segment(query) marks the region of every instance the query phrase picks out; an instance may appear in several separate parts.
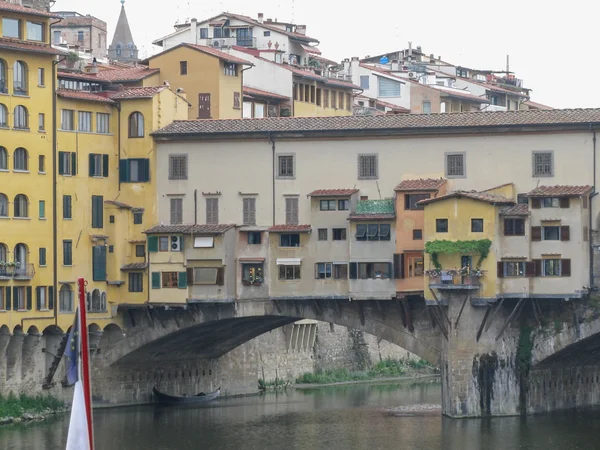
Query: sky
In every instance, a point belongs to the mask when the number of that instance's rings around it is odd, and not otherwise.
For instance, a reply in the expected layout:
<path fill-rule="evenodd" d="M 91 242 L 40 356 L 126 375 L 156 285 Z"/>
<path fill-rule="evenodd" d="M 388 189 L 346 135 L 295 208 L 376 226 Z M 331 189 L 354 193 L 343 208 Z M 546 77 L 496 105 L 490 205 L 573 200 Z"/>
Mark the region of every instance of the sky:
<path fill-rule="evenodd" d="M 173 25 L 193 17 L 199 20 L 227 11 L 256 17 L 260 11 L 265 17 L 307 25 L 307 34 L 321 41 L 319 47 L 325 57 L 338 61 L 355 56 L 376 55 L 408 47 L 411 40 L 413 47 L 421 46 L 425 54 L 433 53 L 450 63 L 471 68 L 501 70 L 506 69 L 506 56 L 510 55 L 510 69 L 531 91 L 531 100 L 557 108 L 600 107 L 600 91 L 584 81 L 583 70 L 593 73 L 598 64 L 594 45 L 597 41 L 595 19 L 600 13 L 600 2 L 572 0 L 567 4 L 537 0 L 509 0 L 484 2 L 480 0 L 405 2 L 385 0 L 360 1 L 304 0 L 214 0 L 209 2 L 198 0 L 126 0 L 125 5 L 132 32 L 142 58 L 161 51 L 150 42 L 174 31 Z M 107 22 L 110 44 L 121 6 L 120 0 L 56 0 L 53 11 L 68 10 L 95 16 Z"/>

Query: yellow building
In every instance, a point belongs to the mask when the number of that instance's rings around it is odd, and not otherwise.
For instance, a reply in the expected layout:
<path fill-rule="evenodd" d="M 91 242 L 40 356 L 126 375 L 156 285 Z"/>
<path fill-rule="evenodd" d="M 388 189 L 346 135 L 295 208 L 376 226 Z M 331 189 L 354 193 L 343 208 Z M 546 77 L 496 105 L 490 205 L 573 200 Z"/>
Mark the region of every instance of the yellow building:
<path fill-rule="evenodd" d="M 501 208 L 514 205 L 514 193 L 512 184 L 508 184 L 482 192 L 466 191 L 457 191 L 418 202 L 424 206 L 424 229 L 423 236 L 425 243 L 425 299 L 430 300 L 441 298 L 434 291 L 442 292 L 449 289 L 467 289 L 476 291 L 472 295 L 478 298 L 496 298 L 497 288 L 497 253 L 496 249 L 498 245 Z"/>
<path fill-rule="evenodd" d="M 175 89 L 182 89 L 186 92 L 192 106 L 189 112 L 189 119 L 221 119 L 242 118 L 243 88 L 243 71 L 253 65 L 249 62 L 240 58 L 210 47 L 184 43 L 151 57 L 147 61 L 151 69 L 160 69 L 160 83 L 167 83 Z"/>
<path fill-rule="evenodd" d="M 38 326 L 31 333 L 42 331 L 45 326 L 54 323 L 55 292 L 54 287 L 53 240 L 53 143 L 52 111 L 53 97 L 53 61 L 59 52 L 50 47 L 50 22 L 57 18 L 52 14 L 27 8 L 16 4 L 0 2 L 0 177 L 2 181 L 0 191 L 0 327 L 7 326 L 10 332 L 27 332 L 32 325 Z"/>

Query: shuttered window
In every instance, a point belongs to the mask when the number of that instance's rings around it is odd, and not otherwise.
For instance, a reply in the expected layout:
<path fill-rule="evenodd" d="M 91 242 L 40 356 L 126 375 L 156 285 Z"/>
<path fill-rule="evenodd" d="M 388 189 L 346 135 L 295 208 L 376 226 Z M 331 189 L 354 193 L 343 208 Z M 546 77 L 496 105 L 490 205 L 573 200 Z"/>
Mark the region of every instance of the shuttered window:
<path fill-rule="evenodd" d="M 72 152 L 59 152 L 58 162 L 59 166 L 58 171 L 59 175 L 68 175 L 73 176 L 77 175 L 77 157 L 76 153 Z"/>
<path fill-rule="evenodd" d="M 129 292 L 143 292 L 143 273 L 132 272 L 130 273 L 129 274 Z"/>
<path fill-rule="evenodd" d="M 92 196 L 92 228 L 103 228 L 103 196 Z"/>
<path fill-rule="evenodd" d="M 63 195 L 63 219 L 71 219 L 72 217 L 72 197 L 69 195 Z"/>
<path fill-rule="evenodd" d="M 39 260 L 38 262 L 39 266 L 43 266 L 42 267 L 47 265 L 46 248 L 39 248 Z"/>
<path fill-rule="evenodd" d="M 243 225 L 256 225 L 256 198 L 243 198 Z"/>
<path fill-rule="evenodd" d="M 83 132 L 92 132 L 92 114 L 91 112 L 83 111 L 79 111 L 78 114 L 78 131 Z"/>
<path fill-rule="evenodd" d="M 171 198 L 170 201 L 170 222 L 172 225 L 183 224 L 183 198 Z"/>
<path fill-rule="evenodd" d="M 137 159 L 122 159 L 119 163 L 119 181 L 123 183 L 129 182 L 133 183 L 138 182 L 150 182 L 150 167 L 149 159 L 143 159 L 139 158 Z"/>
<path fill-rule="evenodd" d="M 206 224 L 219 224 L 219 198 L 206 198 Z"/>
<path fill-rule="evenodd" d="M 554 166 L 553 151 L 534 151 L 532 154 L 532 177 L 550 177 L 554 176 Z"/>
<path fill-rule="evenodd" d="M 293 155 L 278 155 L 278 177 L 283 178 L 292 178 L 295 176 L 294 157 Z"/>
<path fill-rule="evenodd" d="M 106 281 L 106 247 L 103 245 L 93 246 L 93 259 L 92 263 L 93 273 L 93 281 Z"/>
<path fill-rule="evenodd" d="M 188 159 L 187 155 L 169 155 L 169 180 L 188 180 Z"/>
<path fill-rule="evenodd" d="M 89 154 L 89 177 L 108 177 L 109 173 L 109 155 L 105 154 Z"/>
<path fill-rule="evenodd" d="M 390 80 L 382 77 L 378 77 L 378 97 L 401 97 L 401 83 L 397 81 Z"/>
<path fill-rule="evenodd" d="M 296 197 L 289 197 L 285 199 L 286 201 L 286 225 L 299 225 L 299 199 Z"/>
<path fill-rule="evenodd" d="M 63 240 L 63 265 L 66 266 L 72 266 L 72 241 L 70 240 Z"/>

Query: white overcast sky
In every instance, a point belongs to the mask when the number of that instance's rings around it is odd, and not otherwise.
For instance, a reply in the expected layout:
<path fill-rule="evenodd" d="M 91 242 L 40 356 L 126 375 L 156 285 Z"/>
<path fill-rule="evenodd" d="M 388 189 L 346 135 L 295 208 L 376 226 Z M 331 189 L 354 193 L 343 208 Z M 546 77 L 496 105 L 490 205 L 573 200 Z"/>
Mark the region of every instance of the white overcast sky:
<path fill-rule="evenodd" d="M 307 25 L 307 34 L 321 41 L 319 47 L 325 56 L 339 62 L 345 57 L 375 55 L 407 47 L 408 40 L 416 47 L 420 45 L 425 53 L 432 53 L 451 63 L 476 68 L 503 70 L 506 65 L 506 54 L 510 55 L 510 67 L 532 92 L 532 100 L 558 108 L 600 107 L 600 92 L 584 76 L 584 72 L 594 74 L 596 64 L 596 19 L 600 13 L 600 3 L 587 0 L 571 0 L 566 5 L 557 1 L 523 0 L 483 1 L 479 0 L 408 2 L 385 0 L 357 1 L 307 0 L 127 0 L 125 4 L 133 35 L 143 58 L 159 51 L 150 41 L 172 32 L 175 21 L 182 22 L 191 17 L 202 19 L 227 11 L 256 17 L 262 11 L 266 17 Z M 121 7 L 120 0 L 57 0 L 52 10 L 73 10 L 83 14 L 91 14 L 107 22 L 110 43 Z"/>

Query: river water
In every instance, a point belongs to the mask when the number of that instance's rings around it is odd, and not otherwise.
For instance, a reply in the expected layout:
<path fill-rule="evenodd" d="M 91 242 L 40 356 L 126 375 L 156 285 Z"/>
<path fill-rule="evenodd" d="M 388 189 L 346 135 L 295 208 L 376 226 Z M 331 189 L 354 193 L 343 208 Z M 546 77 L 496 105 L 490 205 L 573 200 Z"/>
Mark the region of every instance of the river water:
<path fill-rule="evenodd" d="M 294 390 L 257 396 L 221 399 L 202 407 L 169 408 L 146 406 L 94 411 L 96 449 L 134 450 L 138 449 L 175 450 L 199 449 L 206 450 L 311 450 L 315 449 L 334 450 L 410 450 L 433 449 L 466 450 L 475 449 L 506 450 L 525 449 L 534 450 L 600 449 L 600 409 L 562 412 L 541 416 L 455 420 L 444 418 L 432 407 L 418 407 L 414 405 L 439 405 L 441 392 L 439 381 L 336 386 L 307 390 Z M 0 450 L 35 449 L 64 450 L 69 419 L 67 415 L 41 422 L 0 427 Z"/>

